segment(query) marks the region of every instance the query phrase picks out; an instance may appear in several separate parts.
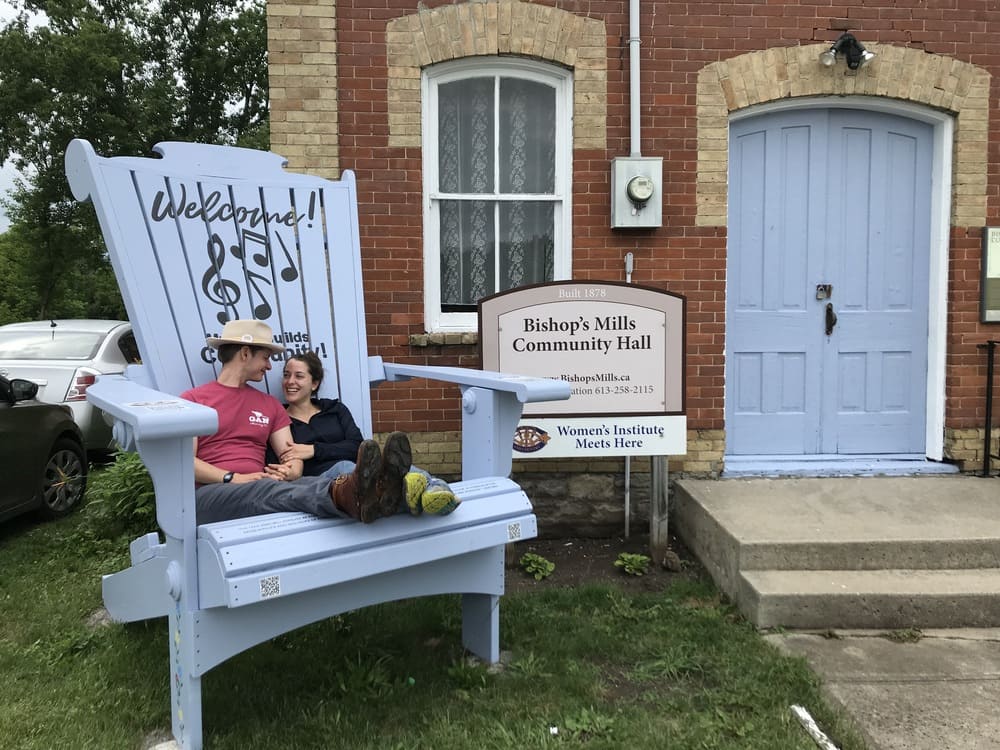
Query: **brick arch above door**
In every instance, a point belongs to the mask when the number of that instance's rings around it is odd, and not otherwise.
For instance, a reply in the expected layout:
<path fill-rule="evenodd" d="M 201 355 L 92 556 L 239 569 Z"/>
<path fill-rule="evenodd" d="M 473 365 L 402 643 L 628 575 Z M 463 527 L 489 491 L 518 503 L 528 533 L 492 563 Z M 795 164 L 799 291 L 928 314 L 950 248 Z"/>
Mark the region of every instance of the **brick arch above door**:
<path fill-rule="evenodd" d="M 751 106 L 795 97 L 836 96 L 875 96 L 922 104 L 956 115 L 952 187 L 951 223 L 956 226 L 981 226 L 986 222 L 987 148 L 990 74 L 982 68 L 941 55 L 931 55 L 917 49 L 880 45 L 868 45 L 878 58 L 855 74 L 846 74 L 842 64 L 827 69 L 817 61 L 826 44 L 775 48 L 748 53 L 708 65 L 699 72 L 697 92 L 698 150 L 696 223 L 700 226 L 726 226 L 727 220 L 728 129 L 729 113 Z"/>
<path fill-rule="evenodd" d="M 419 147 L 421 143 L 421 69 L 435 63 L 480 55 L 522 55 L 561 64 L 574 70 L 574 132 L 573 145 L 575 149 L 605 149 L 607 120 L 607 38 L 605 22 L 559 9 L 527 2 L 488 0 L 484 2 L 459 3 L 426 10 L 391 20 L 386 25 L 388 86 L 389 145 L 393 147 Z"/>

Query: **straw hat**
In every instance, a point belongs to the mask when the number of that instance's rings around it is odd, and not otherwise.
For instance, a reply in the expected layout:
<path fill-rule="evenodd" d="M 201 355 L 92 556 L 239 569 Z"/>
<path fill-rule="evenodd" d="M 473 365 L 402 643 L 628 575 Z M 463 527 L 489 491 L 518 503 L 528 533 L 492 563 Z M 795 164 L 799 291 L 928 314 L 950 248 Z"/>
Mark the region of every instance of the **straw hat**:
<path fill-rule="evenodd" d="M 229 344 L 252 346 L 266 348 L 275 353 L 283 352 L 285 347 L 274 342 L 272 329 L 264 322 L 257 320 L 232 320 L 225 324 L 221 336 L 207 338 L 206 343 L 211 347 L 217 349 L 220 345 Z"/>

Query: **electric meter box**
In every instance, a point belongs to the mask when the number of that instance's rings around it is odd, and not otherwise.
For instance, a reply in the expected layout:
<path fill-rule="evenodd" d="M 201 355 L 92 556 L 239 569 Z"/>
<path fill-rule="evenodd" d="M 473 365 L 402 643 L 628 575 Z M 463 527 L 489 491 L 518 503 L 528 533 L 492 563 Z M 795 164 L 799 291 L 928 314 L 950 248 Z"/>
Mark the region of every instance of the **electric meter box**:
<path fill-rule="evenodd" d="M 618 157 L 611 161 L 611 225 L 612 229 L 627 228 L 654 228 L 662 226 L 662 204 L 663 166 L 661 157 Z"/>

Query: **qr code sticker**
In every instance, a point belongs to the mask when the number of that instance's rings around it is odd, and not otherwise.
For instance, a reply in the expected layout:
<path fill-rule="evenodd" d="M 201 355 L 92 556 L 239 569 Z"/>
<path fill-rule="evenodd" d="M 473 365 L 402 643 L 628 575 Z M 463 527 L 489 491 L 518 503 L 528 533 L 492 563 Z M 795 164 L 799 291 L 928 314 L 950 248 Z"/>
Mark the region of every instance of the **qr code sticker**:
<path fill-rule="evenodd" d="M 276 597 L 281 595 L 280 584 L 280 578 L 277 574 L 259 579 L 260 587 L 260 599 L 266 599 Z"/>
<path fill-rule="evenodd" d="M 522 535 L 521 530 L 521 526 L 519 522 L 508 524 L 508 541 L 512 541 L 520 539 Z"/>

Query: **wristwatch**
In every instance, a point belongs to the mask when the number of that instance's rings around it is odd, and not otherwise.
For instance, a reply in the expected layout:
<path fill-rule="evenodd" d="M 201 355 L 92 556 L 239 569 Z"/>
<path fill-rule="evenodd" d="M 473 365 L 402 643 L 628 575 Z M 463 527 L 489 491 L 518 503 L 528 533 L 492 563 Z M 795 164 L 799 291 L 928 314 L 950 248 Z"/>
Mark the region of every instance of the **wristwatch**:
<path fill-rule="evenodd" d="M 222 483 L 229 483 L 233 480 L 235 473 L 230 471 L 223 476 Z"/>

